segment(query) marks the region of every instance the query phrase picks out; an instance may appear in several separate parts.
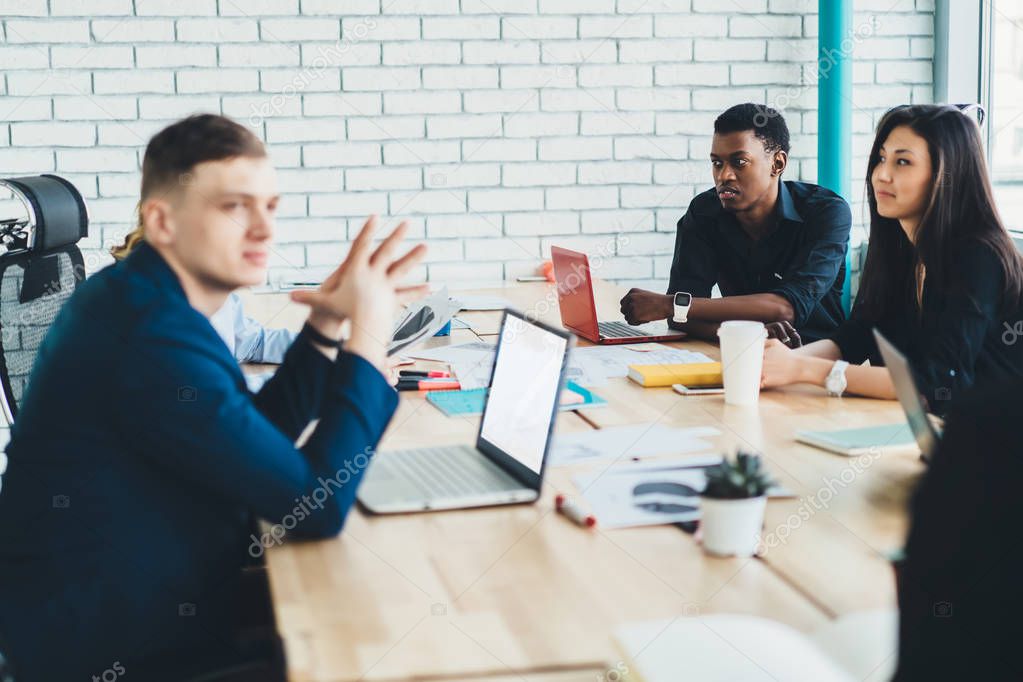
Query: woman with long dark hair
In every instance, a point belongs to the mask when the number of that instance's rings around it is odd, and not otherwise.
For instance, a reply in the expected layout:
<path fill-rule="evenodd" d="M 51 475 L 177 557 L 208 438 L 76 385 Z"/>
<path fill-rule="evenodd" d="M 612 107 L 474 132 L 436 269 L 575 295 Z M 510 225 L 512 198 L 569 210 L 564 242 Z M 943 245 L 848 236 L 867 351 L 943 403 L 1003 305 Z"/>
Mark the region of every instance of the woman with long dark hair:
<path fill-rule="evenodd" d="M 833 395 L 846 391 L 867 397 L 895 398 L 893 383 L 881 360 L 871 332 L 875 327 L 908 355 L 921 386 L 936 412 L 945 412 L 941 402 L 950 400 L 975 383 L 1023 376 L 1023 338 L 1018 338 L 1016 323 L 1023 320 L 1023 262 L 996 211 L 977 122 L 952 105 L 912 105 L 893 108 L 881 119 L 869 158 L 866 189 L 870 213 L 869 243 L 859 291 L 851 317 L 831 338 L 793 350 L 776 340 L 768 341 L 765 353 L 763 385 L 768 387 L 807 382 L 827 387 Z"/>

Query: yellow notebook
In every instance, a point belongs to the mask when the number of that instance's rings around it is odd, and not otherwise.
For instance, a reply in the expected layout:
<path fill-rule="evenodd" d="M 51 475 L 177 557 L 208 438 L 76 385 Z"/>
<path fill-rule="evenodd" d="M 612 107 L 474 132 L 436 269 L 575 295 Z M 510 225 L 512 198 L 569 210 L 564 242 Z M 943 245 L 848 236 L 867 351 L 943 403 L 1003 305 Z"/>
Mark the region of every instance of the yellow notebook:
<path fill-rule="evenodd" d="M 629 365 L 628 377 L 637 383 L 645 387 L 663 387 L 675 384 L 683 384 L 690 387 L 721 385 L 722 381 L 722 370 L 720 362 L 705 363 Z"/>

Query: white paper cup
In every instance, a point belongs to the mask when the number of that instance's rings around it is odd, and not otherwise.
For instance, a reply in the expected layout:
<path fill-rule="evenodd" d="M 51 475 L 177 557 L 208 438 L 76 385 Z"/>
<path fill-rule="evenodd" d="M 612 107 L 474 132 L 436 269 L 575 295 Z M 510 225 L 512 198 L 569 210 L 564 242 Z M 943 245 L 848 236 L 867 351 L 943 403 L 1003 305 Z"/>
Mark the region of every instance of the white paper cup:
<path fill-rule="evenodd" d="M 731 405 L 746 406 L 755 404 L 759 398 L 764 349 L 767 332 L 763 323 L 752 321 L 726 321 L 719 326 L 718 333 L 720 342 L 725 402 Z"/>

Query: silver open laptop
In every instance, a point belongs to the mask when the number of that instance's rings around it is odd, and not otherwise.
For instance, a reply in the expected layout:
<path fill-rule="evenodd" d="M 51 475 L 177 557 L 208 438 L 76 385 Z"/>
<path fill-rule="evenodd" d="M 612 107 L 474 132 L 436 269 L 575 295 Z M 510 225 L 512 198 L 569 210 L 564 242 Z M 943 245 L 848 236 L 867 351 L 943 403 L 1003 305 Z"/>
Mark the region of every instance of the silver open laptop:
<path fill-rule="evenodd" d="M 919 391 L 907 358 L 875 328 L 873 332 L 877 344 L 893 382 L 897 396 L 924 460 L 929 461 L 937 447 L 941 434 L 940 429 L 933 423 Z"/>
<path fill-rule="evenodd" d="M 369 510 L 377 514 L 449 509 L 533 502 L 539 498 L 545 464 L 573 338 L 570 333 L 527 320 L 518 312 L 505 310 L 488 393 L 475 446 L 457 445 L 384 452 L 376 455 L 358 491 L 358 500 Z"/>

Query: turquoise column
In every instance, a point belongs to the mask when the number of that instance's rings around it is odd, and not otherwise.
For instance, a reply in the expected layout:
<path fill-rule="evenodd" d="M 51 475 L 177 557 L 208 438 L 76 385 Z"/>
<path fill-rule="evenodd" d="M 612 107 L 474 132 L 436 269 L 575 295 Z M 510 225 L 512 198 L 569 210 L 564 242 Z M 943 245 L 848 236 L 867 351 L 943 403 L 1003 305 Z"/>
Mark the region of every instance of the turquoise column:
<path fill-rule="evenodd" d="M 819 35 L 818 88 L 819 92 L 818 145 L 818 184 L 828 188 L 849 200 L 850 185 L 852 93 L 852 47 L 854 43 L 852 34 L 853 0 L 819 0 Z M 846 276 L 843 293 L 843 305 L 848 313 L 850 305 L 851 255 L 847 255 Z"/>

